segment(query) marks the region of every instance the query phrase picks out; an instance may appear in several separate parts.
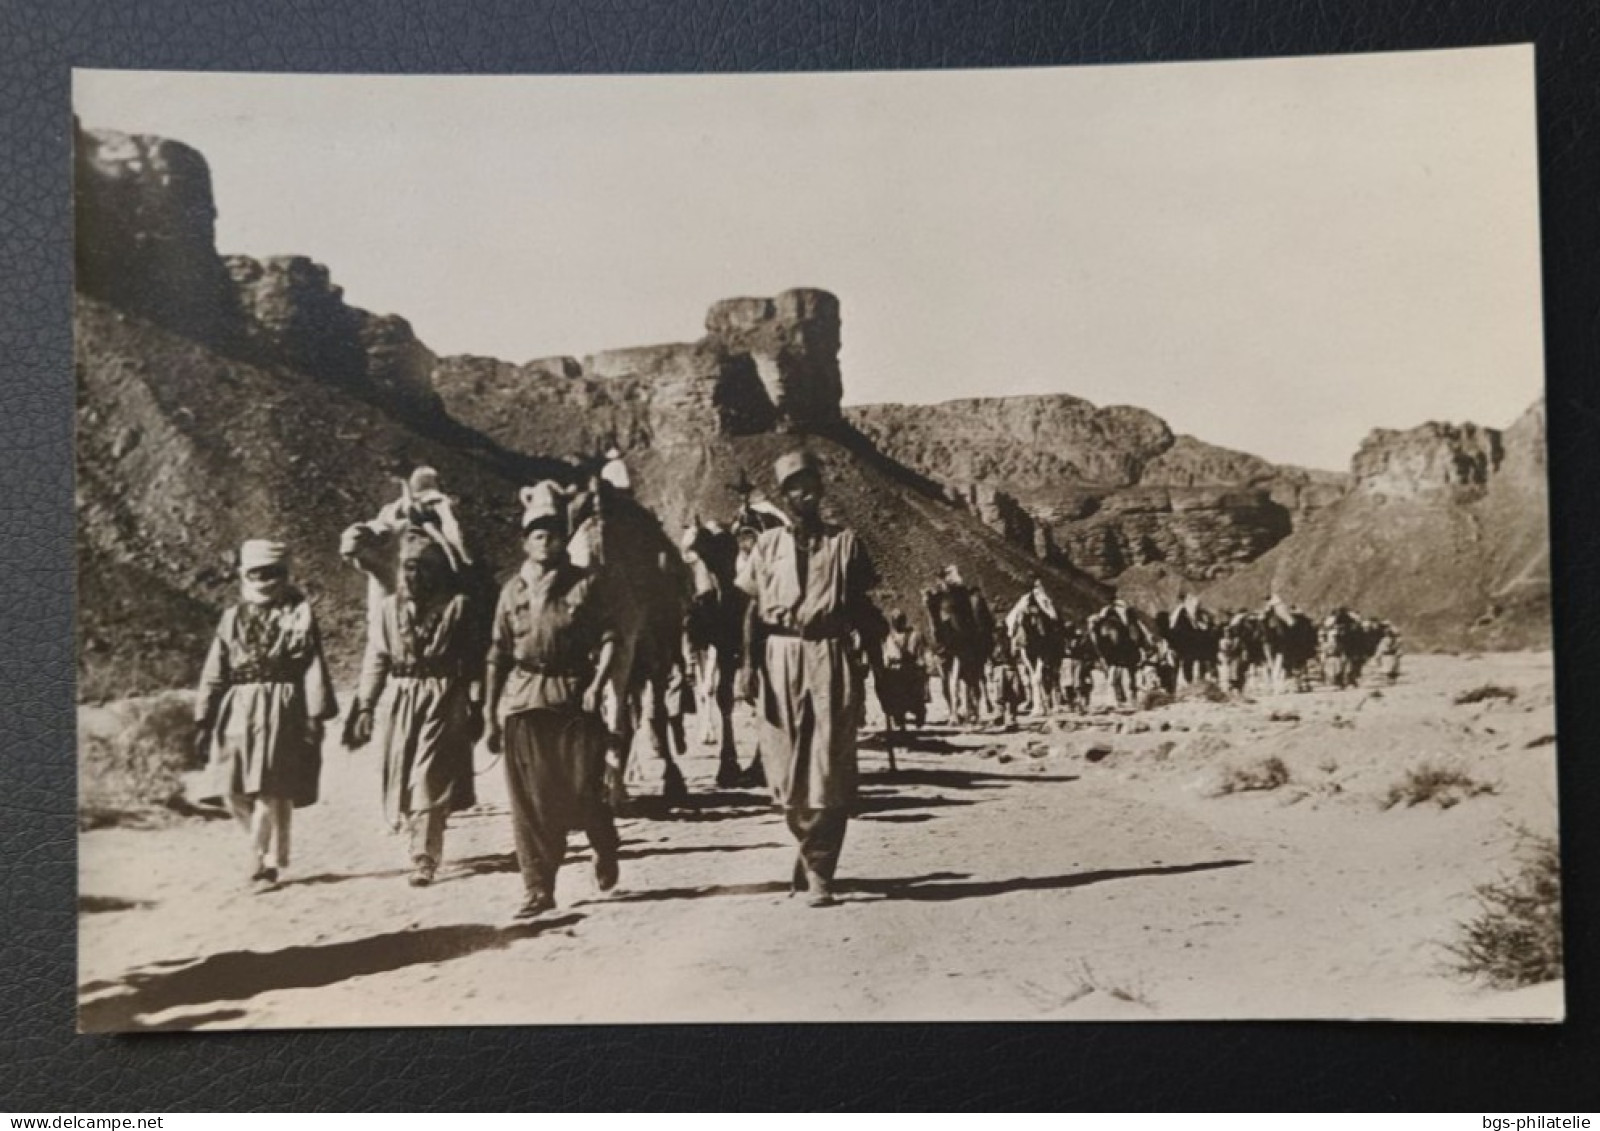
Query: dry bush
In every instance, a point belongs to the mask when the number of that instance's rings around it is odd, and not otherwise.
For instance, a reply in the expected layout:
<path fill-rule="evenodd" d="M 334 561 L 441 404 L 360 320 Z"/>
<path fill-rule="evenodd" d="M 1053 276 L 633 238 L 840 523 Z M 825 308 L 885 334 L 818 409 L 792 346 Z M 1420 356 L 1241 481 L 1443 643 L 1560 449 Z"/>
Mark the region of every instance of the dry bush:
<path fill-rule="evenodd" d="M 1447 945 L 1454 973 L 1502 990 L 1552 981 L 1563 976 L 1563 943 L 1561 925 L 1561 882 L 1558 844 L 1554 837 L 1531 834 L 1524 828 L 1519 848 L 1520 868 L 1515 874 L 1474 888 L 1479 913 L 1458 926 L 1458 940 Z"/>
<path fill-rule="evenodd" d="M 125 712 L 126 724 L 110 736 L 91 734 L 81 737 L 79 772 L 80 827 L 94 827 L 118 823 L 123 816 L 163 809 L 181 792 L 180 774 L 191 766 L 194 730 L 192 701 L 187 695 L 167 695 L 126 702 L 120 709 Z"/>
<path fill-rule="evenodd" d="M 1383 807 L 1389 809 L 1403 803 L 1409 808 L 1430 802 L 1442 809 L 1448 809 L 1468 798 L 1496 793 L 1494 784 L 1479 781 L 1458 769 L 1426 762 L 1408 770 L 1404 779 L 1391 787 Z"/>
<path fill-rule="evenodd" d="M 1173 697 L 1164 688 L 1152 687 L 1145 690 L 1140 697 L 1140 707 L 1144 710 L 1150 710 L 1169 706 L 1174 702 Z"/>
<path fill-rule="evenodd" d="M 1454 705 L 1467 705 L 1496 700 L 1510 701 L 1517 698 L 1517 689 L 1494 684 L 1484 684 L 1457 695 L 1454 700 Z"/>
<path fill-rule="evenodd" d="M 1177 698 L 1180 702 L 1193 702 L 1198 701 L 1214 703 L 1225 703 L 1229 701 L 1229 695 L 1215 681 L 1208 679 L 1189 684 L 1179 691 Z"/>
<path fill-rule="evenodd" d="M 1242 792 L 1269 791 L 1277 789 L 1288 783 L 1291 775 L 1285 763 L 1278 756 L 1270 756 L 1250 766 L 1228 766 L 1223 771 L 1221 779 L 1213 796 L 1224 796 Z"/>

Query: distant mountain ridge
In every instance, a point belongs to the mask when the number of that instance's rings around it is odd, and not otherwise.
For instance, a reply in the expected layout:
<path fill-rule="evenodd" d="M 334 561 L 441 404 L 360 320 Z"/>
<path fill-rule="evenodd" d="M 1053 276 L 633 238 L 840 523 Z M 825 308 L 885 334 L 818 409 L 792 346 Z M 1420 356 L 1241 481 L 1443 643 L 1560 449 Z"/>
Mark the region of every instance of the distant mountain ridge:
<path fill-rule="evenodd" d="M 305 257 L 222 257 L 214 247 L 215 205 L 204 157 L 169 140 L 79 129 L 76 192 L 80 694 L 117 695 L 192 682 L 211 626 L 235 585 L 222 557 L 243 538 L 273 533 L 293 542 L 341 671 L 349 675 L 360 649 L 361 577 L 336 557 L 338 531 L 394 496 L 394 477 L 423 462 L 437 467 L 498 565 L 516 562 L 515 490 L 535 477 L 562 476 L 613 442 L 625 450 L 636 492 L 674 538 L 689 521 L 730 519 L 744 490 L 771 490 L 771 460 L 801 442 L 825 460 L 833 515 L 858 527 L 885 577 L 884 602 L 915 613 L 934 574 L 951 564 L 1005 606 L 1038 578 L 1068 615 L 1081 616 L 1110 598 L 1112 586 L 1149 605 L 1203 584 L 1213 602 L 1257 603 L 1273 588 L 1313 608 L 1338 600 L 1396 619 L 1419 645 L 1524 646 L 1547 639 L 1549 606 L 1542 405 L 1509 430 L 1437 425 L 1402 433 L 1374 432 L 1344 476 L 1283 466 L 1177 434 L 1142 408 L 1096 406 L 1072 396 L 987 398 L 936 405 L 842 406 L 842 305 L 815 287 L 712 303 L 701 339 L 515 364 L 482 357 L 436 357 L 401 318 L 349 307 L 327 268 Z"/>
<path fill-rule="evenodd" d="M 1312 610 L 1346 605 L 1402 624 L 1413 646 L 1451 650 L 1549 647 L 1551 610 L 1545 406 L 1541 398 L 1507 429 L 1430 423 L 1406 431 L 1374 430 L 1352 459 L 1352 490 L 1325 508 L 1267 554 L 1206 591 L 1207 600 L 1224 605 L 1256 606 L 1272 592 Z"/>
<path fill-rule="evenodd" d="M 971 500 L 1020 539 L 1030 539 L 1040 557 L 1073 565 L 1109 583 L 1129 569 L 1156 563 L 1195 581 L 1218 577 L 1262 555 L 1304 520 L 1348 489 L 1345 475 L 1275 465 L 1258 457 L 1173 433 L 1164 421 L 1146 410 L 1125 406 L 1099 407 L 1069 394 L 965 399 L 930 405 L 879 404 L 846 407 L 845 417 L 886 454 L 945 485 L 952 494 Z"/>

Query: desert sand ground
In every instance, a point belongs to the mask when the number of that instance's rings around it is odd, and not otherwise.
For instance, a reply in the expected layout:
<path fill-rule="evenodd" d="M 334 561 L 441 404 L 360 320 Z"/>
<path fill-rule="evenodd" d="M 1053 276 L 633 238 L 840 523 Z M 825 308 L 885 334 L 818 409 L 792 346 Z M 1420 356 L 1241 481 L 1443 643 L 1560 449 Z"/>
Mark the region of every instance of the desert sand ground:
<path fill-rule="evenodd" d="M 1274 1018 L 1555 1019 L 1564 1009 L 1561 983 L 1493 993 L 1451 975 L 1444 945 L 1475 908 L 1471 889 L 1513 869 L 1519 828 L 1550 834 L 1557 823 L 1550 656 L 1546 653 L 1410 658 L 1397 685 L 1283 694 L 1023 721 L 1014 731 L 928 726 L 891 776 L 880 742 L 865 744 L 862 810 L 847 836 L 840 905 L 816 910 L 786 895 L 792 851 L 785 828 L 758 791 L 716 791 L 714 752 L 691 737 L 685 767 L 697 803 L 623 819 L 623 885 L 607 897 L 595 891 L 581 834 L 561 875 L 557 911 L 528 926 L 510 921 L 520 895 L 500 766 L 479 750 L 481 806 L 452 820 L 439 882 L 424 891 L 407 887 L 404 845 L 380 823 L 376 756 L 328 747 L 322 804 L 296 813 L 293 867 L 275 892 L 251 893 L 243 837 L 230 822 L 191 819 L 169 828 L 86 831 L 80 841 L 80 1023 L 85 1030 L 588 1022 Z M 1455 769 L 1492 790 L 1449 804 L 1386 805 L 1390 789 L 1423 763 Z M 1235 770 L 1257 774 L 1275 756 L 1289 774 L 1276 788 L 1221 792 Z M 1489 683 L 1515 689 L 1516 697 L 1456 706 L 1458 694 Z M 745 756 L 753 748 L 750 717 L 741 707 L 738 728 Z"/>

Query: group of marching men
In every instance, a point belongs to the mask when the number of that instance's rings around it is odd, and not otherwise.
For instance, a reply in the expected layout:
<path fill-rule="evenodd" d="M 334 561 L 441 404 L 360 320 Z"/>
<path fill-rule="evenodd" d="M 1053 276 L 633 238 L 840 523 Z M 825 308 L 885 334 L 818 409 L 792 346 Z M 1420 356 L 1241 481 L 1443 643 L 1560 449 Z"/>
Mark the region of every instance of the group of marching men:
<path fill-rule="evenodd" d="M 1019 713 L 1044 714 L 1056 708 L 1087 710 L 1098 681 L 1107 699 L 1119 706 L 1134 703 L 1142 693 L 1159 690 L 1170 696 L 1191 683 L 1210 682 L 1223 691 L 1242 694 L 1253 680 L 1273 691 L 1308 688 L 1316 677 L 1335 689 L 1358 686 L 1370 670 L 1389 683 L 1399 678 L 1402 639 L 1393 624 L 1337 606 L 1318 623 L 1274 594 L 1259 611 L 1234 610 L 1212 613 L 1192 594 L 1181 594 L 1176 605 L 1149 618 L 1119 598 L 1079 623 L 1060 615 L 1040 580 L 997 622 L 982 592 L 966 583 L 953 565 L 925 593 L 930 630 L 927 638 L 897 609 L 883 647 L 884 669 L 878 692 L 890 730 L 926 722 L 930 679 L 941 691 L 949 722 L 1013 722 Z"/>
<path fill-rule="evenodd" d="M 555 907 L 555 883 L 571 831 L 584 830 L 592 850 L 595 886 L 604 893 L 618 884 L 620 841 L 613 814 L 636 708 L 613 680 L 633 642 L 620 629 L 637 610 L 601 586 L 605 573 L 574 560 L 573 486 L 544 482 L 520 491 L 523 562 L 497 589 L 431 469 L 420 468 L 375 519 L 346 529 L 340 553 L 370 577 L 367 637 L 359 687 L 343 721 L 343 745 L 378 748 L 383 811 L 392 829 L 406 837 L 413 887 L 433 884 L 442 859 L 449 815 L 476 803 L 472 749 L 480 742 L 502 756 L 524 897 L 515 918 L 532 919 Z M 762 774 L 797 843 L 791 889 L 813 907 L 834 904 L 834 879 L 856 790 L 856 740 L 862 717 L 863 657 L 880 672 L 881 617 L 869 599 L 878 577 L 855 532 L 823 520 L 821 464 L 802 448 L 782 455 L 772 468 L 784 514 L 741 546 L 737 583 L 749 611 L 739 683 L 757 706 Z M 281 541 L 249 540 L 238 549 L 239 600 L 224 612 L 208 651 L 196 700 L 196 755 L 207 764 L 212 793 L 223 800 L 249 837 L 251 885 L 272 891 L 289 865 L 292 811 L 318 801 L 324 728 L 340 714 L 311 603 L 291 579 L 289 549 Z M 625 465 L 615 451 L 587 487 L 597 493 L 630 491 Z"/>
<path fill-rule="evenodd" d="M 641 597 L 603 588 L 604 574 L 574 558 L 573 486 L 542 482 L 520 491 L 523 562 L 497 586 L 431 469 L 420 467 L 376 518 L 346 529 L 339 552 L 369 578 L 366 646 L 358 688 L 340 738 L 350 750 L 372 745 L 381 756 L 380 791 L 386 822 L 406 837 L 412 886 L 431 885 L 441 864 L 449 815 L 476 804 L 472 750 L 480 741 L 503 760 L 524 898 L 516 917 L 530 919 L 550 910 L 570 831 L 583 830 L 592 848 L 595 886 L 604 893 L 618 884 L 620 840 L 613 817 L 637 715 L 649 711 L 669 801 L 684 786 L 655 717 L 664 701 L 676 704 L 679 748 L 685 685 L 698 681 L 707 725 L 721 715 L 721 785 L 752 782 L 733 749 L 731 718 L 735 696 L 755 705 L 758 740 L 756 779 L 768 787 L 798 845 L 790 885 L 813 906 L 828 906 L 857 785 L 857 735 L 866 722 L 866 683 L 871 678 L 891 731 L 925 722 L 930 666 L 936 670 L 952 723 L 1088 706 L 1097 669 L 1116 704 L 1129 703 L 1142 689 L 1210 679 L 1239 691 L 1254 671 L 1266 672 L 1276 689 L 1307 679 L 1314 661 L 1337 687 L 1355 684 L 1371 661 L 1391 680 L 1398 674 L 1399 638 L 1392 626 L 1337 609 L 1319 625 L 1274 597 L 1262 611 L 1214 616 L 1190 596 L 1150 623 L 1119 599 L 1078 625 L 1060 615 L 1039 581 L 999 620 L 953 565 L 924 593 L 931 639 L 925 641 L 902 609 L 883 615 L 871 599 L 879 577 L 856 532 L 823 519 L 823 469 L 806 449 L 781 455 L 772 469 L 782 508 L 748 498 L 735 533 L 693 528 L 681 546 L 698 579 L 688 618 L 670 625 L 671 672 L 651 676 L 650 703 L 618 681 L 631 669 Z M 318 801 L 324 727 L 340 713 L 311 604 L 291 580 L 289 550 L 281 541 L 249 540 L 238 550 L 239 600 L 223 613 L 207 654 L 196 700 L 196 756 L 208 765 L 212 787 L 249 836 L 251 884 L 270 891 L 288 866 L 293 810 Z M 614 449 L 588 485 L 595 494 L 632 491 L 625 465 Z M 712 613 L 710 634 L 694 630 L 696 607 Z M 721 671 L 697 661 L 710 641 Z"/>

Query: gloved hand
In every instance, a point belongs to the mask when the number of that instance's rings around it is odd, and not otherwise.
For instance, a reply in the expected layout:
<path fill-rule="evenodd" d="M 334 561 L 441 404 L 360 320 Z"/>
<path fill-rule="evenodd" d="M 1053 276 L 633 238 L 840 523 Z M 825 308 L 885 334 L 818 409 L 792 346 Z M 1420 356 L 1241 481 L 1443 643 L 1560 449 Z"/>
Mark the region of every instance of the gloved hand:
<path fill-rule="evenodd" d="M 196 724 L 193 746 L 193 757 L 192 766 L 196 768 L 202 767 L 209 762 L 211 743 L 211 729 L 209 724 L 201 722 Z"/>

